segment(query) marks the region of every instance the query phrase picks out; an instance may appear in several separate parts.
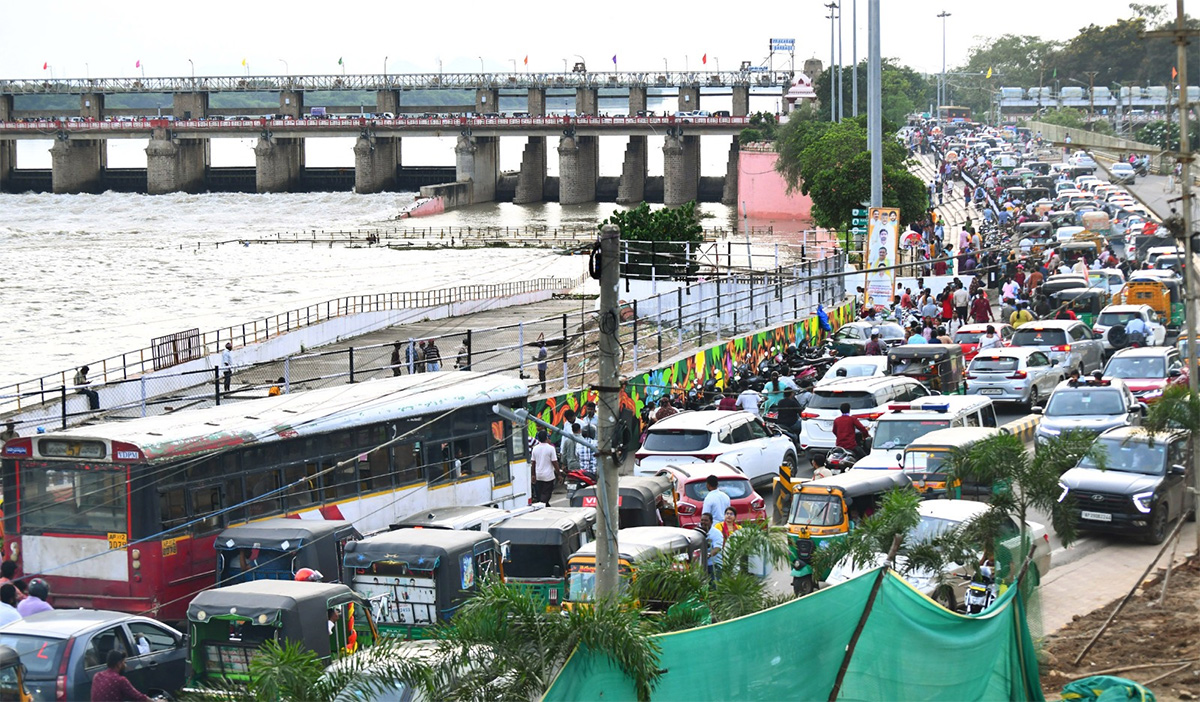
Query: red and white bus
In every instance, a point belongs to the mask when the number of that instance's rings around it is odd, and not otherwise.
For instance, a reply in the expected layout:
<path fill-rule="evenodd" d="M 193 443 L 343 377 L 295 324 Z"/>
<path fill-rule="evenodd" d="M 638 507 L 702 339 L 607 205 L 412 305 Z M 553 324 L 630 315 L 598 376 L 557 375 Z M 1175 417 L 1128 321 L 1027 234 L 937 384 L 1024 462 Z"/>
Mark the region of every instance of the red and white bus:
<path fill-rule="evenodd" d="M 11 440 L 3 445 L 5 557 L 15 559 L 25 577 L 40 575 L 50 581 L 56 606 L 96 608 L 148 614 L 167 621 L 180 621 L 193 594 L 215 583 L 214 537 L 227 526 L 282 515 L 304 519 L 349 519 L 363 533 L 380 531 L 402 518 L 426 509 L 454 505 L 493 505 L 506 508 L 527 504 L 531 492 L 524 431 L 491 412 L 494 403 L 520 408 L 527 401 L 527 384 L 509 377 L 460 371 L 399 376 L 127 421 L 106 423 Z M 409 432 L 413 433 L 387 448 L 375 448 Z M 328 470 L 346 459 L 355 460 L 335 471 Z"/>

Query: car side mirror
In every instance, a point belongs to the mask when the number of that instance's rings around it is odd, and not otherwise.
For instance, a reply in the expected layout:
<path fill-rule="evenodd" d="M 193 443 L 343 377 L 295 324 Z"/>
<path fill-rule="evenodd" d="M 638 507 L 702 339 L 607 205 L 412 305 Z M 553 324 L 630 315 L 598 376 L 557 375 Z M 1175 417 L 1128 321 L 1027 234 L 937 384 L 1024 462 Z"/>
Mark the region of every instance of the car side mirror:
<path fill-rule="evenodd" d="M 1030 407 L 1031 414 L 1039 415 L 1043 415 L 1043 407 Z"/>
<path fill-rule="evenodd" d="M 1050 363 L 1051 366 L 1058 366 L 1059 362 L 1057 359 L 1052 359 Z"/>
<path fill-rule="evenodd" d="M 1138 411 L 1144 416 L 1148 413 L 1148 405 L 1144 403 L 1139 402 L 1137 406 Z"/>
<path fill-rule="evenodd" d="M 1169 377 L 1174 378 L 1180 377 L 1182 375 L 1182 371 L 1179 369 L 1172 369 L 1169 373 Z"/>

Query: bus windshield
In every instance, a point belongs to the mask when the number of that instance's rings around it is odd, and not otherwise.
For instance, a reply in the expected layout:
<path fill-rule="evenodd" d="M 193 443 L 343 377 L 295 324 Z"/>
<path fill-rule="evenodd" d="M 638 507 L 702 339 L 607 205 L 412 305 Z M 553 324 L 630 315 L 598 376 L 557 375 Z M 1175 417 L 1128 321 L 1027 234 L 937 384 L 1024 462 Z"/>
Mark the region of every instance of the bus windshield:
<path fill-rule="evenodd" d="M 26 533 L 49 532 L 82 533 L 127 533 L 127 473 L 123 466 L 77 464 L 53 462 L 22 461 L 20 476 L 21 530 Z"/>

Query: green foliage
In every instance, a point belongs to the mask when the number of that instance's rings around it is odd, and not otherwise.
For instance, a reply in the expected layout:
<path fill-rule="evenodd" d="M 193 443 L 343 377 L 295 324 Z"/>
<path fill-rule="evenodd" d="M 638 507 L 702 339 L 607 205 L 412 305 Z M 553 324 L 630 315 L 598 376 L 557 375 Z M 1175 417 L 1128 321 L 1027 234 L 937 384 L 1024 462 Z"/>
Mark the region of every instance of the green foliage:
<path fill-rule="evenodd" d="M 842 539 L 833 539 L 826 542 L 823 548 L 816 550 L 813 555 L 813 569 L 819 573 L 827 573 L 836 563 L 848 557 L 857 568 L 874 567 L 879 554 L 886 554 L 891 550 L 895 537 L 899 536 L 902 542 L 905 537 L 919 522 L 918 508 L 921 502 L 921 495 L 911 488 L 895 488 L 885 494 L 877 511 L 862 520 Z"/>
<path fill-rule="evenodd" d="M 936 89 L 935 84 L 907 66 L 900 65 L 889 59 L 883 59 L 881 67 L 881 89 L 883 119 L 894 124 L 904 124 L 910 114 L 925 110 L 934 100 Z M 823 110 L 818 110 L 814 116 L 819 119 L 829 120 L 830 80 L 834 79 L 836 69 L 832 67 L 815 77 L 813 87 L 823 105 Z M 843 116 L 848 117 L 853 114 L 852 104 L 853 94 L 852 82 L 854 77 L 850 66 L 845 66 L 842 73 L 843 105 Z M 858 111 L 860 115 L 867 113 L 867 63 L 865 59 L 857 66 L 858 92 Z"/>
<path fill-rule="evenodd" d="M 670 555 L 666 555 L 652 559 L 639 566 L 637 576 L 629 584 L 628 595 L 631 600 L 638 602 L 644 607 L 660 604 L 672 604 L 694 599 L 703 599 L 708 583 L 708 577 L 697 564 L 679 562 Z"/>
<path fill-rule="evenodd" d="M 1191 432 L 1200 430 L 1200 399 L 1190 393 L 1187 387 L 1174 385 L 1166 388 L 1158 401 L 1150 405 L 1144 423 L 1145 429 L 1153 434 L 1179 430 Z"/>
<path fill-rule="evenodd" d="M 780 155 L 776 167 L 784 177 L 790 190 L 799 190 L 813 199 L 813 218 L 819 226 L 840 230 L 847 228 L 852 210 L 870 198 L 870 153 L 867 149 L 865 116 L 836 123 L 790 120 L 780 131 L 777 147 Z M 886 131 L 883 138 L 883 206 L 901 208 L 901 221 L 910 222 L 923 215 L 928 205 L 927 191 L 923 182 L 906 168 L 906 149 Z"/>
<path fill-rule="evenodd" d="M 750 116 L 749 121 L 750 126 L 743 130 L 739 135 L 739 144 L 745 144 L 764 141 L 770 142 L 776 139 L 778 128 L 778 120 L 776 116 L 770 113 L 759 112 Z"/>
<path fill-rule="evenodd" d="M 739 134 L 738 138 L 741 145 L 764 141 L 763 133 L 760 130 L 748 127 L 742 130 Z"/>
<path fill-rule="evenodd" d="M 1135 129 L 1135 138 L 1144 143 L 1156 145 L 1168 151 L 1178 151 L 1180 142 L 1180 129 L 1177 121 L 1171 121 L 1157 120 Z M 1197 131 L 1194 127 L 1191 131 L 1193 149 L 1200 145 L 1200 140 L 1197 139 Z"/>
<path fill-rule="evenodd" d="M 1085 130 L 1087 114 L 1085 110 L 1070 108 L 1058 108 L 1047 110 L 1036 119 L 1042 122 L 1061 126 L 1074 129 Z"/>
<path fill-rule="evenodd" d="M 633 208 L 616 211 L 599 225 L 614 224 L 620 229 L 622 241 L 630 242 L 628 262 L 622 261 L 622 275 L 633 278 L 647 279 L 654 278 L 687 279 L 699 270 L 694 258 L 703 239 L 703 228 L 700 224 L 695 202 L 689 202 L 675 208 L 662 208 L 651 210 L 648 204 L 644 202 Z M 690 244 L 692 259 L 686 259 Z"/>

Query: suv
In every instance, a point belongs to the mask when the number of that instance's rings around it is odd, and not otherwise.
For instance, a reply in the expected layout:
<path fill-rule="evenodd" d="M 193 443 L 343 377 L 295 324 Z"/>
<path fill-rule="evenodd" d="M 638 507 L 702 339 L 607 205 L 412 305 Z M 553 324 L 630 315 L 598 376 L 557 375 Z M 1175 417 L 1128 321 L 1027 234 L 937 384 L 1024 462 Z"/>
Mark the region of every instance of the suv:
<path fill-rule="evenodd" d="M 1052 393 L 1044 408 L 1033 408 L 1031 412 L 1043 415 L 1036 431 L 1036 438 L 1038 445 L 1066 431 L 1083 430 L 1098 434 L 1112 428 L 1140 423 L 1145 411 L 1145 405 L 1138 401 L 1122 380 L 1110 380 L 1079 382 L 1070 380 L 1060 383 Z"/>
<path fill-rule="evenodd" d="M 1104 432 L 1096 441 L 1096 447 L 1104 452 L 1105 460 L 1101 467 L 1092 456 L 1084 456 L 1078 465 L 1064 473 L 1060 480 L 1063 490 L 1060 502 L 1068 496 L 1074 496 L 1078 528 L 1082 530 L 1137 535 L 1149 543 L 1158 544 L 1166 538 L 1169 521 L 1184 515 L 1194 518 L 1186 488 L 1191 481 L 1185 464 L 1186 436 L 1183 432 L 1152 437 L 1140 427 L 1120 427 Z"/>
<path fill-rule="evenodd" d="M 737 468 L 749 479 L 756 489 L 769 489 L 782 464 L 787 464 L 794 470 L 797 465 L 797 451 L 791 440 L 778 429 L 765 423 L 755 414 L 744 411 L 705 410 L 680 412 L 658 421 L 647 430 L 644 442 L 635 455 L 634 474 L 640 476 L 655 475 L 663 468 L 684 463 L 705 462 L 721 462 Z"/>
<path fill-rule="evenodd" d="M 26 686 L 34 700 L 86 700 L 91 698 L 92 677 L 106 668 L 107 653 L 115 648 L 129 655 L 124 675 L 137 689 L 152 697 L 164 693 L 175 695 L 188 681 L 188 643 L 181 632 L 149 618 L 104 610 L 55 610 L 35 614 L 0 628 L 0 644 L 14 648 L 26 670 Z"/>
<path fill-rule="evenodd" d="M 1084 324 L 1076 320 L 1049 320 L 1025 323 L 1014 332 L 1010 345 L 1014 347 L 1032 347 L 1045 352 L 1052 361 L 1057 361 L 1057 366 L 1067 373 L 1073 370 L 1078 370 L 1083 374 L 1102 368 L 1104 361 L 1104 350 L 1103 341 Z"/>
<path fill-rule="evenodd" d="M 676 511 L 680 527 L 698 527 L 705 498 L 709 492 L 706 482 L 709 475 L 715 475 L 718 479 L 718 489 L 729 496 L 731 507 L 735 509 L 737 522 L 765 519 L 765 500 L 756 493 L 747 477 L 739 471 L 723 463 L 690 463 L 679 465 L 672 465 L 660 470 L 658 474 L 668 476 L 673 483 Z M 713 523 L 723 520 L 724 515 L 719 515 Z"/>
<path fill-rule="evenodd" d="M 1106 366 L 1103 378 L 1108 379 L 1120 379 L 1126 384 L 1137 399 L 1148 404 L 1160 399 L 1167 386 L 1174 385 L 1188 386 L 1187 370 L 1179 351 L 1170 347 L 1152 347 L 1148 348 L 1129 348 L 1123 349 L 1114 354 Z"/>
<path fill-rule="evenodd" d="M 1093 326 L 1093 331 L 1100 336 L 1106 350 L 1122 347 L 1128 343 L 1128 338 L 1124 331 L 1126 326 L 1135 318 L 1139 318 L 1146 324 L 1147 330 L 1144 343 L 1149 346 L 1162 346 L 1165 342 L 1167 331 L 1165 326 L 1158 321 L 1157 313 L 1148 305 L 1142 304 L 1109 304 L 1102 309 Z M 1116 345 L 1108 334 L 1118 327 L 1122 329 L 1121 333 L 1117 334 Z"/>
<path fill-rule="evenodd" d="M 861 421 L 871 431 L 877 419 L 886 412 L 889 404 L 908 403 L 931 394 L 925 386 L 912 378 L 893 376 L 865 378 L 849 378 L 826 383 L 815 389 L 813 396 L 802 415 L 803 423 L 798 438 L 799 448 L 810 453 L 827 453 L 835 447 L 835 438 L 832 433 L 833 420 L 840 415 L 840 404 L 849 403 L 852 415 Z"/>

